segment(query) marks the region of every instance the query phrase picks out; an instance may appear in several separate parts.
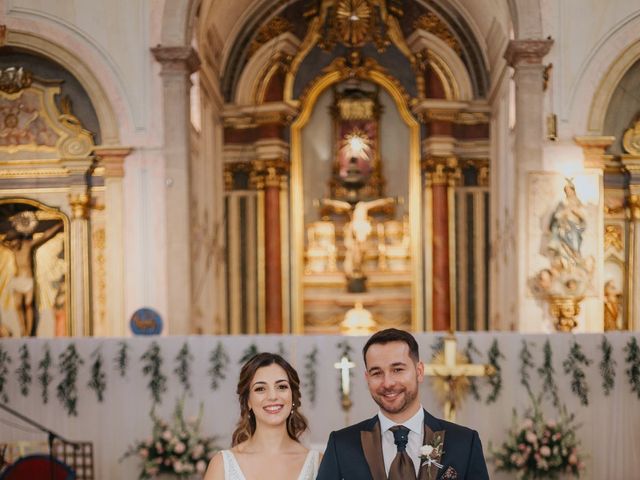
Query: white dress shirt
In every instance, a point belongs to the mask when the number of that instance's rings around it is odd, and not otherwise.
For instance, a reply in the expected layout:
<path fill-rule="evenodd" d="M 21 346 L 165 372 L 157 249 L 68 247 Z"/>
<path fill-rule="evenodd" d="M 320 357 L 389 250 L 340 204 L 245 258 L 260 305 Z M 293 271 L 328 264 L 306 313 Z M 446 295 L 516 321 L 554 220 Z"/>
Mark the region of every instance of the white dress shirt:
<path fill-rule="evenodd" d="M 424 411 L 421 405 L 417 413 L 408 420 L 401 424 L 410 430 L 408 437 L 408 442 L 406 447 L 406 451 L 413 462 L 417 477 L 420 466 L 420 450 L 424 437 Z M 380 411 L 378 413 L 380 424 L 382 440 L 382 446 L 385 469 L 388 477 L 391 464 L 397 453 L 397 447 L 395 444 L 393 432 L 389 429 L 396 425 L 400 425 L 389 419 Z"/>

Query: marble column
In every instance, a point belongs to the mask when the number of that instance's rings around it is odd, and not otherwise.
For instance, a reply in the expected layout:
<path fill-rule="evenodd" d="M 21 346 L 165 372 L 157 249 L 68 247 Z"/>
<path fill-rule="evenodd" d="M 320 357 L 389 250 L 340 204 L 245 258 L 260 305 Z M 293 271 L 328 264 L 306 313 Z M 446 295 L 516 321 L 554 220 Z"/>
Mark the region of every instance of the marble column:
<path fill-rule="evenodd" d="M 628 279 L 629 303 L 627 311 L 628 319 L 628 329 L 634 331 L 640 331 L 640 150 L 631 154 L 623 155 L 621 159 L 629 176 L 629 193 L 627 197 L 627 202 L 629 225 L 628 270 Z"/>
<path fill-rule="evenodd" d="M 512 160 L 515 164 L 515 181 L 509 185 L 501 185 L 501 188 L 512 188 L 515 205 L 511 230 L 515 232 L 515 248 L 508 266 L 502 273 L 508 278 L 514 279 L 517 283 L 509 293 L 510 301 L 504 306 L 507 310 L 500 313 L 514 319 L 510 322 L 514 328 L 527 330 L 526 319 L 540 312 L 533 302 L 527 303 L 527 249 L 539 247 L 529 244 L 527 233 L 527 211 L 528 207 L 527 186 L 529 172 L 544 170 L 543 147 L 545 136 L 543 128 L 544 103 L 543 80 L 544 66 L 541 62 L 553 44 L 553 40 L 510 40 L 504 56 L 510 66 L 514 68 L 516 122 L 514 130 L 515 136 L 514 158 Z"/>
<path fill-rule="evenodd" d="M 431 249 L 432 269 L 432 330 L 437 331 L 445 331 L 455 327 L 455 322 L 455 229 L 454 225 L 455 220 L 454 189 L 460 174 L 457 165 L 456 157 L 446 157 L 444 158 L 431 158 L 426 163 L 425 188 L 430 191 L 431 199 L 431 219 L 432 245 Z"/>
<path fill-rule="evenodd" d="M 191 309 L 192 303 L 191 256 L 190 193 L 189 175 L 190 171 L 190 74 L 199 67 L 199 60 L 195 51 L 190 46 L 159 46 L 151 49 L 154 56 L 162 66 L 161 76 L 163 83 L 163 140 L 165 164 L 166 190 L 166 254 L 167 302 L 166 323 L 170 334 L 191 334 Z"/>
<path fill-rule="evenodd" d="M 96 147 L 94 151 L 104 169 L 105 189 L 105 205 L 106 213 L 105 218 L 106 248 L 106 297 L 108 334 L 116 336 L 125 336 L 127 320 L 125 317 L 124 304 L 124 230 L 123 226 L 124 206 L 123 180 L 124 174 L 124 160 L 132 152 L 131 148 L 111 146 Z"/>
<path fill-rule="evenodd" d="M 92 336 L 91 309 L 91 286 L 89 240 L 89 216 L 91 204 L 91 198 L 87 181 L 87 174 L 92 162 L 92 158 L 82 158 L 80 159 L 62 159 L 61 164 L 69 171 L 68 194 L 69 205 L 71 210 L 70 233 L 70 278 L 71 320 L 73 336 Z"/>

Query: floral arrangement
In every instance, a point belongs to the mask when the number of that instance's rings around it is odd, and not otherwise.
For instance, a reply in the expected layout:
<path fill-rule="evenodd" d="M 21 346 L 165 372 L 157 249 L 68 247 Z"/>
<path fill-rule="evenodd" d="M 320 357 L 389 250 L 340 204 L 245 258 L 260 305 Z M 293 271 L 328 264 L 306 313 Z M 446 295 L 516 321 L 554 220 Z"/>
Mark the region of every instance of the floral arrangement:
<path fill-rule="evenodd" d="M 204 473 L 210 460 L 219 449 L 215 445 L 216 437 L 201 437 L 200 430 L 203 408 L 202 403 L 198 416 L 194 418 L 184 419 L 184 399 L 180 399 L 177 404 L 174 411 L 173 420 L 171 424 L 157 417 L 153 408 L 150 414 L 153 422 L 152 435 L 146 439 L 137 442 L 128 449 L 123 458 L 130 456 L 138 456 L 144 462 L 138 479 L 150 479 L 161 473 L 175 474 L 177 478 L 187 478 L 192 475 Z"/>
<path fill-rule="evenodd" d="M 566 409 L 560 410 L 560 420 L 545 420 L 541 412 L 539 400 L 533 399 L 533 412 L 529 411 L 525 416 L 523 420 L 519 421 L 514 410 L 514 422 L 507 439 L 498 450 L 493 450 L 493 461 L 497 470 L 514 472 L 518 479 L 543 479 L 557 478 L 560 474 L 578 477 L 584 468 L 583 457 L 578 451 L 579 443 L 576 436 L 576 427 L 573 415 L 567 415 Z"/>

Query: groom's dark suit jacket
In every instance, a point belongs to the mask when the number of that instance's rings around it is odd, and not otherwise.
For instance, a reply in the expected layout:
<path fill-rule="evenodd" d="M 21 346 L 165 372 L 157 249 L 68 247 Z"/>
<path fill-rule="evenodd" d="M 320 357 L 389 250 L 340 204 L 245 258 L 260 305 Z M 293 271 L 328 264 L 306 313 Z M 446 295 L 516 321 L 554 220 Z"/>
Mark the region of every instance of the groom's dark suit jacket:
<path fill-rule="evenodd" d="M 316 480 L 386 480 L 379 420 L 377 415 L 372 418 L 330 434 L 327 447 Z M 433 440 L 436 435 L 443 435 L 443 454 L 439 462 L 443 466 L 440 469 L 434 465 L 429 468 L 425 465 L 420 468 L 418 480 L 437 479 L 488 480 L 489 478 L 480 440 L 477 432 L 468 428 L 436 418 L 425 411 L 424 419 L 425 427 L 425 444 L 433 444 Z"/>

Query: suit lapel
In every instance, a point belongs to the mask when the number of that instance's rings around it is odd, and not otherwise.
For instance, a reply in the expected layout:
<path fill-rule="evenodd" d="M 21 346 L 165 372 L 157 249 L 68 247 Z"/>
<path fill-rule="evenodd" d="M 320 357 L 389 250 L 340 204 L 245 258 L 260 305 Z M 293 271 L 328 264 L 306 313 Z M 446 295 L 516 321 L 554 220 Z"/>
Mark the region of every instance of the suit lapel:
<path fill-rule="evenodd" d="M 423 445 L 433 445 L 439 444 L 444 445 L 445 430 L 441 429 L 438 421 L 427 412 L 425 410 L 424 433 L 424 438 Z M 435 480 L 439 474 L 438 467 L 431 463 L 431 466 L 421 465 L 418 474 L 418 480 Z M 441 456 L 432 457 L 437 463 L 442 463 L 442 459 Z M 447 452 L 442 451 L 442 456 Z"/>
<path fill-rule="evenodd" d="M 374 426 L 369 430 L 363 430 L 360 432 L 361 436 L 361 442 L 365 457 L 371 473 L 373 480 L 387 480 L 384 462 L 381 438 L 381 432 L 380 423 L 376 416 L 374 419 Z"/>

